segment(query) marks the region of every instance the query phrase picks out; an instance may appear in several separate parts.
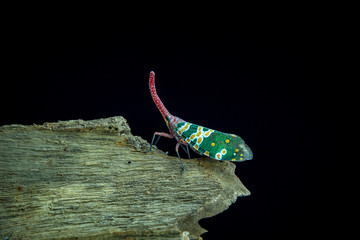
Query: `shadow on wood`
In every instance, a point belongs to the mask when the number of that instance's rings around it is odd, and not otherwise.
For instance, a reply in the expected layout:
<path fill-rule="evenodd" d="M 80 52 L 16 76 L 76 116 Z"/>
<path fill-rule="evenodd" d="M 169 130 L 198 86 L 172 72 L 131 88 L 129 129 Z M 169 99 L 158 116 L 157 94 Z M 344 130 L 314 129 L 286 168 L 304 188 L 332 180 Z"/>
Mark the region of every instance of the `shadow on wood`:
<path fill-rule="evenodd" d="M 187 170 L 180 176 L 180 165 L 177 158 L 166 155 L 155 147 L 151 153 L 144 153 L 149 147 L 149 143 L 137 136 L 133 136 L 127 123 L 122 116 L 88 121 L 78 120 L 62 121 L 29 126 L 19 125 L 9 125 L 0 127 L 0 236 L 12 239 L 157 239 L 200 239 L 200 235 L 206 231 L 197 224 L 200 219 L 213 216 L 223 211 L 240 196 L 246 196 L 251 194 L 234 174 L 235 166 L 232 162 L 221 162 L 207 158 L 197 159 L 182 159 Z"/>

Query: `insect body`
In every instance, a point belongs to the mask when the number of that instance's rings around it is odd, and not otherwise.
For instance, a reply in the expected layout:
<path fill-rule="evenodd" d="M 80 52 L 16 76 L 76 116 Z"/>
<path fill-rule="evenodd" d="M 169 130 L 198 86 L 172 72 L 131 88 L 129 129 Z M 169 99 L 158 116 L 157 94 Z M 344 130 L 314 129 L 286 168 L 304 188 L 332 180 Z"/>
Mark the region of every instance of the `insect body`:
<path fill-rule="evenodd" d="M 175 138 L 177 142 L 175 149 L 180 161 L 182 168 L 182 174 L 184 169 L 180 156 L 178 152 L 179 146 L 185 147 L 189 157 L 188 146 L 200 155 L 204 155 L 217 160 L 234 161 L 240 161 L 251 160 L 253 156 L 252 152 L 250 149 L 240 137 L 234 134 L 229 134 L 214 130 L 191 123 L 185 121 L 170 114 L 161 101 L 156 92 L 155 85 L 155 74 L 152 70 L 150 74 L 149 83 L 150 91 L 153 99 L 164 119 L 169 129 L 170 134 L 161 132 L 155 132 L 151 144 L 149 151 L 151 151 L 153 145 L 155 145 L 161 136 L 171 138 Z M 154 142 L 156 135 L 159 136 L 155 143 Z"/>

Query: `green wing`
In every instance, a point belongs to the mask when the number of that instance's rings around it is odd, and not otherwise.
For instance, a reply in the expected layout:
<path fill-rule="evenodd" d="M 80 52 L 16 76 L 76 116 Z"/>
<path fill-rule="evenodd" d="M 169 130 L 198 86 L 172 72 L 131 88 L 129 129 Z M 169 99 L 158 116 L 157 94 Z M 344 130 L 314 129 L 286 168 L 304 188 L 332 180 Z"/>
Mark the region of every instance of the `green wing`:
<path fill-rule="evenodd" d="M 237 161 L 241 161 L 248 160 L 252 159 L 252 153 L 250 149 L 240 137 L 236 135 L 232 134 L 225 133 L 211 129 L 187 122 L 182 122 L 177 124 L 175 130 L 178 135 L 185 141 L 189 144 L 194 151 L 202 155 L 205 155 L 218 160 Z"/>

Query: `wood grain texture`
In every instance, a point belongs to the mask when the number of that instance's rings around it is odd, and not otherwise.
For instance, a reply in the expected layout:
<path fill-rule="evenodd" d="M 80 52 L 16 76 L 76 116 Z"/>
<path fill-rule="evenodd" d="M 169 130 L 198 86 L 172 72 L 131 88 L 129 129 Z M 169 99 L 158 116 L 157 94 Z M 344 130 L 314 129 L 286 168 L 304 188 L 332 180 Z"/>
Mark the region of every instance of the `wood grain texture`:
<path fill-rule="evenodd" d="M 246 196 L 251 194 L 234 174 L 235 167 L 234 163 L 217 161 L 208 158 L 190 159 L 183 159 L 186 170 L 184 174 L 180 176 L 180 165 L 177 158 L 168 156 L 156 148 L 150 153 L 144 153 L 150 146 L 145 140 L 131 134 L 129 125 L 122 116 L 88 121 L 80 120 L 62 121 L 29 126 L 19 125 L 0 126 L 0 236 L 12 239 L 187 239 L 198 239 L 205 230 L 199 226 L 198 220 L 215 215 L 223 211 L 240 196 Z"/>

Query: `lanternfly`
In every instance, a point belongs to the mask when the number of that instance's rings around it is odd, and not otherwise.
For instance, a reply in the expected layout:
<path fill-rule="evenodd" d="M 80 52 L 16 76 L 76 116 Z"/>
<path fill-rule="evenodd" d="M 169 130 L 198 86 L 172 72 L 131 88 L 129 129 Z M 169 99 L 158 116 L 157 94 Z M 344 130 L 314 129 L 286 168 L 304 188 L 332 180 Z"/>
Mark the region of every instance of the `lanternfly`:
<path fill-rule="evenodd" d="M 161 136 L 169 138 L 175 138 L 177 142 L 175 149 L 180 161 L 182 169 L 182 174 L 185 170 L 178 151 L 180 146 L 187 150 L 188 156 L 190 155 L 188 149 L 189 145 L 192 150 L 201 155 L 204 155 L 217 160 L 228 161 L 240 161 L 251 160 L 253 156 L 251 149 L 246 144 L 242 138 L 234 134 L 225 133 L 187 122 L 170 114 L 158 96 L 155 87 L 155 73 L 151 70 L 149 80 L 149 84 L 151 95 L 155 103 L 163 117 L 169 129 L 170 133 L 158 132 L 154 133 L 149 151 L 151 151 L 153 145 L 155 145 Z M 156 135 L 159 136 L 155 143 L 154 142 Z"/>

